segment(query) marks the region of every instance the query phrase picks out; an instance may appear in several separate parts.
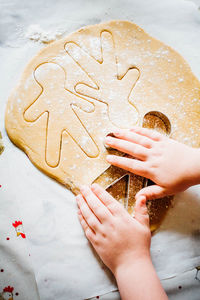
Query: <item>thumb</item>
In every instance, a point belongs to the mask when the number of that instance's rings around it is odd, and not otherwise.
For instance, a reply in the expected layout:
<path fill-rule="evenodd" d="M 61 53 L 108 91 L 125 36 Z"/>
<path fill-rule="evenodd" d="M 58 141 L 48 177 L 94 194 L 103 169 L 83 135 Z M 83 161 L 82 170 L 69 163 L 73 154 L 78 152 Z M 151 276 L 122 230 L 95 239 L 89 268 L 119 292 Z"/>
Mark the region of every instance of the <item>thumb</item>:
<path fill-rule="evenodd" d="M 145 225 L 149 227 L 149 216 L 146 204 L 146 197 L 142 195 L 143 196 L 140 196 L 136 199 L 135 208 L 134 207 L 135 213 L 134 218 L 139 222 L 144 225 Z"/>
<path fill-rule="evenodd" d="M 150 200 L 157 199 L 163 197 L 167 195 L 167 193 L 165 189 L 166 188 L 161 187 L 157 185 L 150 185 L 152 186 L 148 186 L 142 189 L 137 193 L 135 197 L 137 201 L 138 197 L 142 196 L 146 197 L 146 200 Z"/>

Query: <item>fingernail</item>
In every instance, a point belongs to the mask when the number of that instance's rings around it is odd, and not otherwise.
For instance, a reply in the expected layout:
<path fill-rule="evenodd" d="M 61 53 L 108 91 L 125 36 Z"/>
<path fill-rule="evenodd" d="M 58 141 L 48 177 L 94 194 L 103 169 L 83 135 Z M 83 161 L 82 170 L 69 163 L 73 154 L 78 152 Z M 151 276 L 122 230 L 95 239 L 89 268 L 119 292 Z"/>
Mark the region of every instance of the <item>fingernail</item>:
<path fill-rule="evenodd" d="M 108 155 L 107 154 L 106 159 L 108 162 L 112 162 L 113 160 L 113 156 L 112 155 Z"/>
<path fill-rule="evenodd" d="M 111 142 L 111 138 L 107 136 L 105 139 L 105 143 L 107 143 Z"/>

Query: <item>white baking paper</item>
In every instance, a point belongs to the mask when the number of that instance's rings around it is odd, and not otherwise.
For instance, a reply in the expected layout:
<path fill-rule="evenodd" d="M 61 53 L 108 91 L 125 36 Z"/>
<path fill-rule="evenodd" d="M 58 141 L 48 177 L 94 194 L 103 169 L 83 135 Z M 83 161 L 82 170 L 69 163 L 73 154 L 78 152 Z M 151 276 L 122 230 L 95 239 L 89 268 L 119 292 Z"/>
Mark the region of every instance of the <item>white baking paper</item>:
<path fill-rule="evenodd" d="M 59 38 L 85 25 L 98 23 L 112 19 L 125 19 L 136 23 L 150 34 L 176 49 L 187 60 L 196 76 L 200 79 L 200 12 L 197 7 L 200 3 L 184 0 L 109 0 L 105 1 L 97 0 L 71 0 L 48 1 L 36 0 L 32 1 L 20 0 L 0 0 L 0 7 L 0 118 L 0 128 L 5 146 L 5 151 L 0 157 L 0 184 L 4 187 L 0 192 L 0 203 L 8 203 L 12 200 L 19 207 L 29 247 L 30 257 L 40 294 L 41 300 L 70 300 L 83 299 L 104 294 L 116 289 L 114 280 L 110 273 L 98 259 L 84 236 L 76 214 L 77 210 L 74 197 L 67 189 L 48 177 L 35 168 L 24 153 L 13 145 L 8 138 L 4 126 L 4 113 L 7 99 L 12 89 L 16 85 L 25 66 L 32 57 L 51 40 Z M 196 300 L 200 299 L 200 284 L 194 275 L 200 263 L 200 187 L 194 187 L 188 191 L 177 196 L 174 205 L 162 225 L 160 231 L 152 238 L 152 258 L 159 276 L 171 299 L 189 299 Z M 16 274 L 16 263 L 22 266 L 21 273 L 25 273 L 28 267 L 28 261 L 20 259 L 20 251 L 17 247 L 13 253 L 15 261 L 12 268 L 14 274 Z M 116 299 L 116 292 L 103 297 L 109 299 Z M 7 206 L 8 216 L 12 216 L 12 211 Z M 9 247 L 4 252 L 9 260 Z M 2 254 L 2 243 L 0 237 L 0 257 Z M 24 282 L 24 293 L 29 283 Z M 32 288 L 37 293 L 33 279 Z"/>

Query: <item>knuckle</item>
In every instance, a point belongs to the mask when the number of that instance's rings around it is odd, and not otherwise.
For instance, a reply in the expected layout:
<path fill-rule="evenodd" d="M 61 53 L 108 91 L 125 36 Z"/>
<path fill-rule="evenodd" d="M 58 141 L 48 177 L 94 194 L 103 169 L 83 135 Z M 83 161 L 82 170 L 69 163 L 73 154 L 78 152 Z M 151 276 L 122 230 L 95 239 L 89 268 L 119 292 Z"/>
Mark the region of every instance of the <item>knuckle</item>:
<path fill-rule="evenodd" d="M 104 218 L 104 214 L 101 207 L 97 206 L 95 210 L 94 209 L 95 214 L 101 218 L 102 220 Z"/>
<path fill-rule="evenodd" d="M 141 136 L 139 139 L 139 142 L 144 145 L 148 144 L 147 140 L 145 140 L 147 139 Z"/>
<path fill-rule="evenodd" d="M 91 240 L 94 245 L 97 246 L 99 245 L 99 239 L 96 234 L 92 234 Z"/>
<path fill-rule="evenodd" d="M 145 162 L 145 168 L 144 168 L 146 171 L 147 172 L 150 174 L 152 173 L 152 168 L 154 168 L 153 165 L 154 167 L 154 163 L 150 158 L 149 160 Z"/>
<path fill-rule="evenodd" d="M 140 152 L 142 158 L 145 159 L 148 157 L 148 151 L 147 151 L 144 149 L 142 153 Z"/>
<path fill-rule="evenodd" d="M 97 205 L 96 203 L 92 205 L 92 210 L 97 213 L 98 213 L 100 209 L 98 205 L 98 203 Z"/>
<path fill-rule="evenodd" d="M 150 169 L 146 167 L 147 168 L 145 168 L 140 172 L 142 173 L 144 177 L 148 177 L 152 174 L 150 174 Z"/>
<path fill-rule="evenodd" d="M 151 155 L 150 153 L 151 157 L 151 158 L 155 158 L 159 155 L 158 151 L 158 147 L 155 146 L 151 148 Z"/>
<path fill-rule="evenodd" d="M 87 238 L 92 244 L 96 244 L 97 246 L 98 243 L 96 235 L 90 230 L 88 229 L 85 233 L 85 234 Z"/>
<path fill-rule="evenodd" d="M 107 230 L 106 232 L 105 228 L 101 228 L 99 232 L 101 236 L 101 237 L 106 238 L 107 238 Z"/>
<path fill-rule="evenodd" d="M 110 222 L 109 225 L 110 230 L 113 232 L 115 228 L 115 224 L 112 222 Z"/>
<path fill-rule="evenodd" d="M 91 227 L 95 228 L 93 227 L 96 227 L 96 223 L 94 219 L 95 218 L 89 217 L 88 219 L 88 223 Z"/>
<path fill-rule="evenodd" d="M 113 201 L 111 204 L 110 202 L 107 206 L 107 207 L 111 212 L 113 209 Z"/>
<path fill-rule="evenodd" d="M 155 132 L 154 130 L 153 135 L 154 139 L 158 141 L 161 141 L 163 137 L 163 135 L 158 132 Z"/>
<path fill-rule="evenodd" d="M 112 210 L 115 214 L 117 214 L 121 211 L 122 207 L 122 205 L 121 207 L 119 203 L 113 203 Z"/>
<path fill-rule="evenodd" d="M 112 210 L 112 211 L 115 210 L 116 210 L 116 203 L 112 202 L 114 203 L 110 203 L 108 206 L 108 208 Z"/>
<path fill-rule="evenodd" d="M 145 147 L 149 149 L 153 148 L 152 147 L 152 142 L 150 141 L 145 141 L 144 144 Z"/>

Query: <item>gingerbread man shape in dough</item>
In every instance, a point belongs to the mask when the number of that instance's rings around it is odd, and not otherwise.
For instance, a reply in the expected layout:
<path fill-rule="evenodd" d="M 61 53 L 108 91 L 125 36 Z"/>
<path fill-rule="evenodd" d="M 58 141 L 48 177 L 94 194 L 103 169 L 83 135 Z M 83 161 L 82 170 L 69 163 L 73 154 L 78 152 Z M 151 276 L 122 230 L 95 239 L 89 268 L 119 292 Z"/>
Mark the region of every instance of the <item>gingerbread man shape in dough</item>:
<path fill-rule="evenodd" d="M 58 65 L 54 63 L 43 63 L 35 71 L 35 79 L 40 84 L 43 89 L 42 93 L 39 96 L 26 110 L 24 114 L 25 121 L 33 122 L 43 114 L 48 112 L 47 127 L 46 156 L 46 163 L 52 167 L 56 167 L 59 163 L 61 144 L 62 140 L 61 136 L 63 131 L 66 131 L 74 140 L 81 149 L 90 157 L 94 157 L 98 156 L 99 150 L 86 129 L 75 113 L 72 107 L 77 106 L 84 111 L 89 113 L 94 110 L 93 104 L 88 101 L 81 98 L 64 88 L 65 78 L 65 71 Z"/>

